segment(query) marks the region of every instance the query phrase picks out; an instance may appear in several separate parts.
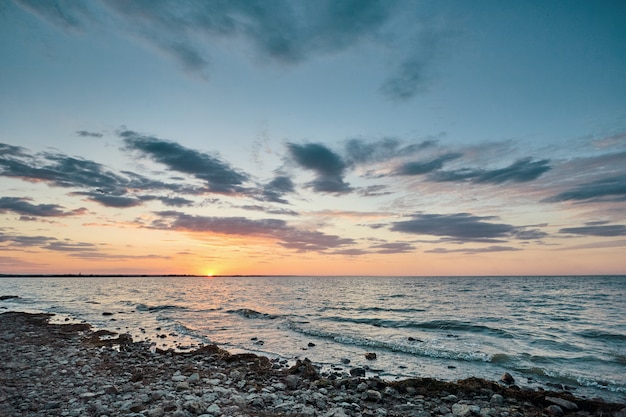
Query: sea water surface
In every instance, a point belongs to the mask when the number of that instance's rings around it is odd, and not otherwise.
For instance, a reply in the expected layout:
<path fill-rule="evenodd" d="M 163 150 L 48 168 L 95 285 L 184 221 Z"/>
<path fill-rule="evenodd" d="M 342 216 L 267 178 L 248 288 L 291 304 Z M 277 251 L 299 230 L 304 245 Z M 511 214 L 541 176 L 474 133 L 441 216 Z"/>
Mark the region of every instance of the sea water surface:
<path fill-rule="evenodd" d="M 68 317 L 89 322 L 96 327 L 130 333 L 135 340 L 146 340 L 161 348 L 188 349 L 213 342 L 232 352 L 249 352 L 290 360 L 308 358 L 330 370 L 347 371 L 353 367 L 368 367 L 368 376 L 377 375 L 386 379 L 421 377 L 455 380 L 474 376 L 497 381 L 504 372 L 511 372 L 519 386 L 552 389 L 557 384 L 566 386 L 578 397 L 600 397 L 610 401 L 626 401 L 626 276 L 551 276 L 547 277 L 158 277 L 136 277 L 0 278 L 0 295 L 16 295 L 21 298 L 0 301 L 0 311 L 53 312 L 60 321 Z M 367 351 L 377 353 L 377 359 L 369 362 L 364 355 Z"/>

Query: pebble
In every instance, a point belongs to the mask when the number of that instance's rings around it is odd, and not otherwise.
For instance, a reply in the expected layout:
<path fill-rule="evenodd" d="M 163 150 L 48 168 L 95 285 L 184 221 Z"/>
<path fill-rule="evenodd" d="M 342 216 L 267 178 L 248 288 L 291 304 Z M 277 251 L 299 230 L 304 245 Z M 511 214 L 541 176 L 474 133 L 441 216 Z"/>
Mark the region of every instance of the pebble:
<path fill-rule="evenodd" d="M 125 343 L 115 346 L 98 343 L 86 325 L 46 325 L 44 316 L 19 313 L 0 313 L 0 334 L 6 336 L 0 344 L 0 416 L 31 417 L 73 416 L 196 417 L 298 416 L 305 417 L 479 417 L 504 416 L 512 417 L 549 415 L 561 417 L 565 409 L 568 415 L 626 417 L 621 411 L 626 405 L 594 404 L 577 399 L 576 403 L 547 392 L 542 396 L 523 396 L 524 392 L 517 387 L 509 388 L 494 382 L 473 379 L 466 387 L 461 383 L 445 383 L 427 379 L 386 382 L 378 378 L 365 379 L 366 368 L 359 367 L 331 374 L 319 374 L 319 368 L 306 359 L 295 366 L 275 369 L 269 359 L 249 354 L 234 355 L 214 347 L 177 354 L 152 352 L 148 344 L 125 339 Z M 536 398 L 534 405 L 529 398 Z"/>

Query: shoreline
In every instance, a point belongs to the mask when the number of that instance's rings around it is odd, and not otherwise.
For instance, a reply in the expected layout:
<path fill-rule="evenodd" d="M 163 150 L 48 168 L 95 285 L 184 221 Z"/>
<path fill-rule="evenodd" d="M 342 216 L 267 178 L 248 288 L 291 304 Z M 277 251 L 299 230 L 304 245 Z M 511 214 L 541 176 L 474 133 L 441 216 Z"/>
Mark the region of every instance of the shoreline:
<path fill-rule="evenodd" d="M 249 353 L 232 354 L 212 344 L 189 351 L 158 350 L 153 353 L 146 342 L 134 342 L 129 334 L 93 330 L 88 323 L 50 324 L 51 314 L 4 312 L 0 318 L 0 415 L 15 416 L 115 416 L 120 415 L 157 417 L 166 416 L 308 416 L 434 417 L 576 415 L 585 416 L 594 415 L 626 417 L 626 403 L 611 403 L 598 399 L 581 399 L 567 392 L 522 389 L 513 385 L 473 378 L 449 382 L 426 378 L 385 381 L 379 378 L 355 376 L 339 378 L 321 374 L 317 366 L 304 358 L 292 366 Z"/>

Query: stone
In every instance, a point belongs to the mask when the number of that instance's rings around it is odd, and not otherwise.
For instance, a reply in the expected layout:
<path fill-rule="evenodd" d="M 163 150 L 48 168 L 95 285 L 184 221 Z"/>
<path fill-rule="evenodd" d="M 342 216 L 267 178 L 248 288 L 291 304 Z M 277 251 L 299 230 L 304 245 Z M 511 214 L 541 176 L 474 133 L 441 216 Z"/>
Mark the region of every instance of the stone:
<path fill-rule="evenodd" d="M 373 360 L 377 359 L 377 357 L 376 353 L 370 352 L 369 352 L 365 354 L 365 358 L 368 360 Z"/>
<path fill-rule="evenodd" d="M 363 394 L 361 398 L 366 400 L 369 401 L 378 402 L 382 400 L 382 395 L 379 391 L 369 389 L 371 390 L 368 390 Z"/>
<path fill-rule="evenodd" d="M 198 382 L 200 378 L 198 373 L 193 373 L 187 378 L 187 382 L 191 383 L 190 384 Z"/>
<path fill-rule="evenodd" d="M 545 399 L 546 401 L 559 406 L 564 409 L 566 409 L 572 411 L 576 411 L 579 409 L 578 408 L 577 404 L 571 401 L 564 399 L 556 397 L 546 396 Z"/>
<path fill-rule="evenodd" d="M 476 415 L 480 414 L 480 407 L 474 405 L 457 403 L 452 405 L 451 410 L 454 415 L 460 417 L 464 417 L 472 415 Z"/>
<path fill-rule="evenodd" d="M 511 374 L 507 372 L 506 372 L 502 375 L 501 380 L 501 381 L 508 385 L 514 384 L 515 382 L 515 380 Z"/>
<path fill-rule="evenodd" d="M 564 415 L 562 408 L 555 404 L 552 404 L 546 408 L 546 412 L 550 415 L 558 417 L 560 417 Z"/>
<path fill-rule="evenodd" d="M 502 395 L 498 394 L 493 394 L 490 399 L 490 404 L 495 405 L 503 405 L 504 403 L 504 399 Z"/>
<path fill-rule="evenodd" d="M 364 368 L 357 367 L 350 370 L 350 375 L 352 375 L 354 377 L 365 377 L 366 373 L 366 372 Z"/>
<path fill-rule="evenodd" d="M 284 384 L 285 384 L 287 388 L 292 390 L 297 389 L 300 384 L 300 378 L 296 375 L 287 375 L 284 380 Z"/>

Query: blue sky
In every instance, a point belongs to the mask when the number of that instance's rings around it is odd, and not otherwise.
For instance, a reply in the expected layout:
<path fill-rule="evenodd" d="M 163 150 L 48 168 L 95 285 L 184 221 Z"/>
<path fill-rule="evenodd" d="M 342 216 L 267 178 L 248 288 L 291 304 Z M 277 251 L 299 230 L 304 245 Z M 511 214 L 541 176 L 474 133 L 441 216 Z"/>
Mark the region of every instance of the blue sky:
<path fill-rule="evenodd" d="M 590 2 L 240 1 L 21 1 L 0 4 L 0 220 L 0 270 L 10 272 L 187 273 L 389 274 L 393 275 L 626 273 L 623 253 L 626 241 L 626 5 L 617 1 Z"/>

